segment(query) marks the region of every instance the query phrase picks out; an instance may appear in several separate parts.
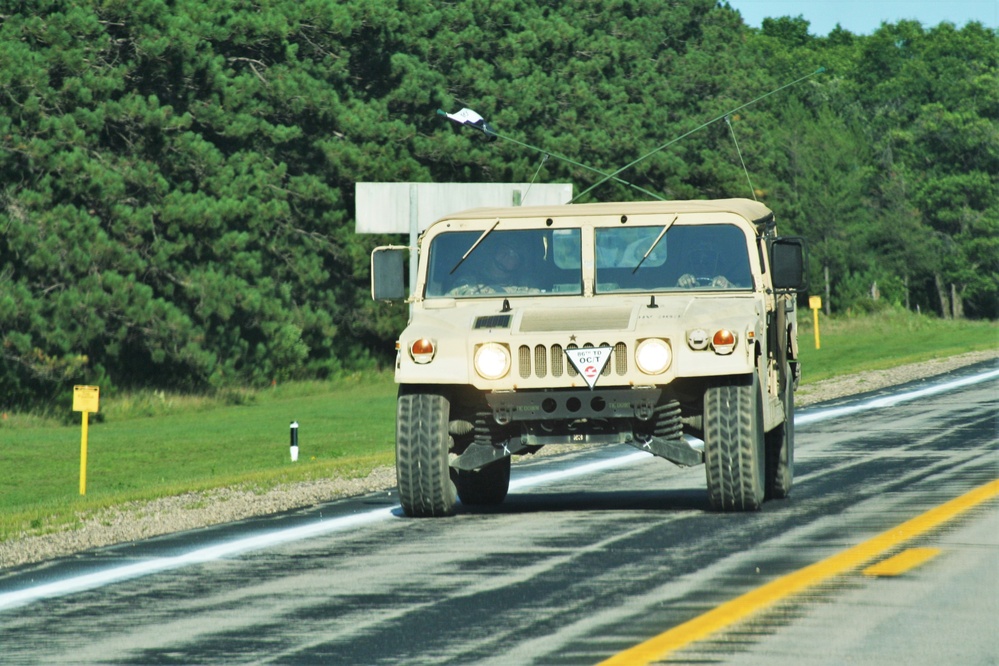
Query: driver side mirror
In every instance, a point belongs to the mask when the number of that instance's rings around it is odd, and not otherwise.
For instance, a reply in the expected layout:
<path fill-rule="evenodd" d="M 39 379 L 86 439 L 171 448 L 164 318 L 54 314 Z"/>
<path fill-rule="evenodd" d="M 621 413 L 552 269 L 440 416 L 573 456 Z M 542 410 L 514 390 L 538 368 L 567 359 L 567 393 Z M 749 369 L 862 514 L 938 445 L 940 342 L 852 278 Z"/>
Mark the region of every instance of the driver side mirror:
<path fill-rule="evenodd" d="M 405 258 L 410 248 L 397 246 L 382 246 L 374 249 L 371 256 L 371 292 L 373 300 L 397 300 L 406 298 Z"/>
<path fill-rule="evenodd" d="M 808 290 L 808 273 L 806 243 L 804 237 L 777 237 L 770 244 L 770 265 L 772 273 L 773 288 L 777 292 L 788 292 L 801 293 Z"/>

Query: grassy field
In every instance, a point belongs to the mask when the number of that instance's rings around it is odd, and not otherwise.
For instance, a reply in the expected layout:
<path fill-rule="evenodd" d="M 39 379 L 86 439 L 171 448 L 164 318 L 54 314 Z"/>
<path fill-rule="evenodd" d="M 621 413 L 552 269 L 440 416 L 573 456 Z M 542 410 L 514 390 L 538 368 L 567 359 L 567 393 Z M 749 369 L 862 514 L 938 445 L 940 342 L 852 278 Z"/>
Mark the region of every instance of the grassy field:
<path fill-rule="evenodd" d="M 63 420 L 27 414 L 0 414 L 0 541 L 25 532 L 40 533 L 80 521 L 80 516 L 115 504 L 232 485 L 264 490 L 279 484 L 332 476 L 363 476 L 376 466 L 393 464 L 395 389 L 390 373 L 325 382 L 290 384 L 256 392 L 229 392 L 212 398 L 176 396 L 155 392 L 101 396 L 101 421 L 89 426 L 87 495 L 79 496 L 81 421 L 66 426 Z M 821 349 L 815 350 L 811 313 L 802 311 L 799 339 L 805 384 L 830 377 L 985 349 L 999 349 L 999 325 L 986 322 L 949 322 L 897 312 L 820 321 Z M 300 461 L 291 463 L 289 453 L 289 423 L 299 421 Z"/>
<path fill-rule="evenodd" d="M 820 314 L 819 325 L 820 350 L 815 349 L 813 318 L 811 311 L 803 309 L 798 312 L 799 332 L 799 350 L 804 373 L 802 380 L 804 384 L 843 375 L 887 368 L 975 351 L 999 349 L 999 325 L 995 322 L 971 321 L 947 321 L 903 311 L 890 310 L 878 314 L 855 317 L 840 317 L 829 319 Z"/>
<path fill-rule="evenodd" d="M 0 541 L 26 530 L 41 532 L 75 522 L 84 513 L 132 500 L 145 500 L 189 491 L 235 485 L 264 490 L 281 483 L 333 476 L 364 476 L 374 467 L 394 463 L 395 387 L 390 373 L 329 383 L 294 384 L 240 396 L 234 406 L 232 395 L 215 400 L 166 396 L 160 393 L 100 397 L 104 422 L 89 425 L 86 496 L 79 495 L 81 432 L 82 419 L 69 426 L 31 416 L 7 414 L 0 428 Z M 299 423 L 299 461 L 292 464 L 289 453 L 289 423 L 294 420 Z"/>

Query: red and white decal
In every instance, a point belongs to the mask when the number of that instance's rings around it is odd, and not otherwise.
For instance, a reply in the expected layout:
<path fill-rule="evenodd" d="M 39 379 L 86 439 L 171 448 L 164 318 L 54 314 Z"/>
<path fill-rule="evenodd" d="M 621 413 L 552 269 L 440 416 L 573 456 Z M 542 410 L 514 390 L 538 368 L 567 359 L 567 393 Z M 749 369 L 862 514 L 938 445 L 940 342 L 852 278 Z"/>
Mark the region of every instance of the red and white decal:
<path fill-rule="evenodd" d="M 565 353 L 572 365 L 584 379 L 592 391 L 598 378 L 609 360 L 612 351 L 612 347 L 586 347 L 582 348 L 565 349 Z"/>

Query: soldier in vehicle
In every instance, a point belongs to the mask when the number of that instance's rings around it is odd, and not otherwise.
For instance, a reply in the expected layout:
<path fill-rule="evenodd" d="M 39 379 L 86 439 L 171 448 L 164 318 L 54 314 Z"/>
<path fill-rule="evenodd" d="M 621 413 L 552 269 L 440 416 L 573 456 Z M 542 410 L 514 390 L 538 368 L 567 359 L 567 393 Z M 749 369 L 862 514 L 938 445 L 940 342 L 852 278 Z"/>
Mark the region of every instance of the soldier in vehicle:
<path fill-rule="evenodd" d="M 509 240 L 500 240 L 493 248 L 480 248 L 470 259 L 471 263 L 469 272 L 460 278 L 461 284 L 448 292 L 448 296 L 484 295 L 502 293 L 526 293 L 532 290 L 523 283 L 528 276 L 527 271 L 528 267 L 521 250 L 515 243 Z"/>
<path fill-rule="evenodd" d="M 503 241 L 497 248 L 490 260 L 486 260 L 483 270 L 483 281 L 488 285 L 495 288 L 500 288 L 518 285 L 518 278 L 523 279 L 521 272 L 525 269 L 519 249 L 513 243 Z"/>
<path fill-rule="evenodd" d="M 701 242 L 684 259 L 684 272 L 677 280 L 677 287 L 688 289 L 698 287 L 706 287 L 723 289 L 735 286 L 722 272 L 724 267 L 721 254 L 717 249 L 707 242 Z"/>

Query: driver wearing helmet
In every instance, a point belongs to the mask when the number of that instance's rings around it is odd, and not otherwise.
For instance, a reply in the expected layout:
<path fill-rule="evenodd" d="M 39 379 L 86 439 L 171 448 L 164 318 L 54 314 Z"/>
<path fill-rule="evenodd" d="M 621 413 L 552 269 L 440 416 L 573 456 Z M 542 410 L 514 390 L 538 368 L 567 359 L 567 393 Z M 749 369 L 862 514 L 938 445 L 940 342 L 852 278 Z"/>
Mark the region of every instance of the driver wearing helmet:
<path fill-rule="evenodd" d="M 706 243 L 700 243 L 687 255 L 685 263 L 688 270 L 677 279 L 677 287 L 688 289 L 696 287 L 729 288 L 734 286 L 721 272 L 721 256 L 717 249 Z"/>
<path fill-rule="evenodd" d="M 485 283 L 495 288 L 506 287 L 516 284 L 520 272 L 523 268 L 520 254 L 514 244 L 503 242 L 497 249 L 492 258 L 486 261 L 482 272 Z"/>
<path fill-rule="evenodd" d="M 522 285 L 529 269 L 518 248 L 512 241 L 504 240 L 499 243 L 491 253 L 486 254 L 484 247 L 478 252 L 482 253 L 474 256 L 476 262 L 472 271 L 462 279 L 462 284 L 448 292 L 449 296 L 485 295 L 500 293 L 520 293 L 532 291 Z"/>

